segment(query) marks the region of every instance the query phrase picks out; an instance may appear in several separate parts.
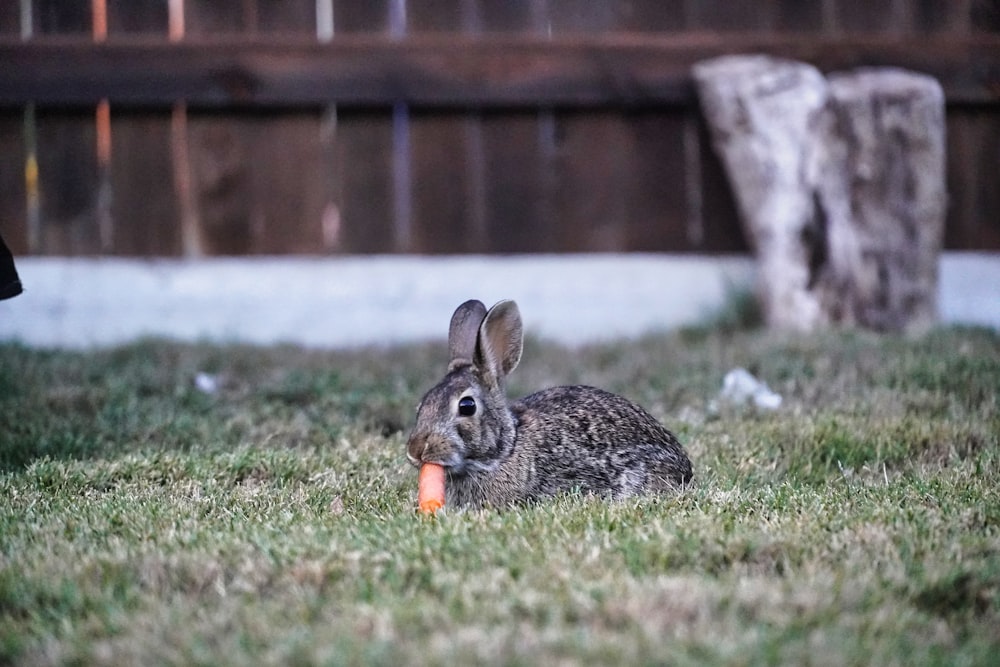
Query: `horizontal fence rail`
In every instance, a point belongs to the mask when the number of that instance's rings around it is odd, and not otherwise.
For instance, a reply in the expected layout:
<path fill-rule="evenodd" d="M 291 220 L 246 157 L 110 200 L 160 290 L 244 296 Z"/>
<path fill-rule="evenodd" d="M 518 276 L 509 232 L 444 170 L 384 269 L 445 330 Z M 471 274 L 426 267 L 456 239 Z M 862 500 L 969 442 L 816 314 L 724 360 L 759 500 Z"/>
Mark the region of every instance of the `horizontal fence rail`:
<path fill-rule="evenodd" d="M 203 39 L 174 44 L 161 40 L 123 39 L 117 42 L 92 43 L 59 39 L 25 43 L 0 40 L 0 105 L 13 106 L 31 103 L 57 105 L 91 105 L 102 99 L 129 106 L 167 106 L 177 101 L 208 108 L 318 106 L 333 103 L 344 106 L 390 106 L 399 102 L 418 107 L 571 107 L 689 105 L 695 100 L 689 70 L 696 61 L 724 54 L 763 53 L 809 62 L 824 71 L 877 66 L 903 67 L 932 75 L 942 84 L 949 104 L 1000 105 L 1000 36 L 888 39 L 877 37 L 817 38 L 813 35 L 749 36 L 690 34 L 668 37 L 610 35 L 552 39 L 517 37 L 414 36 L 403 40 L 380 36 L 347 36 L 325 44 L 314 41 L 253 38 Z"/>

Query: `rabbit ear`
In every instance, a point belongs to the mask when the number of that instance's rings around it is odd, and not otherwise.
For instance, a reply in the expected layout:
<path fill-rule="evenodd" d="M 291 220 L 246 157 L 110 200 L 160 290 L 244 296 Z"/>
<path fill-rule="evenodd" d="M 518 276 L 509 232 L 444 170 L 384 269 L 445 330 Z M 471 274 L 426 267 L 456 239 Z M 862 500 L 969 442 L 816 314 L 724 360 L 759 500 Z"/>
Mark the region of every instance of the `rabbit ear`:
<path fill-rule="evenodd" d="M 448 338 L 449 358 L 449 371 L 460 365 L 468 365 L 473 363 L 478 332 L 481 324 L 486 316 L 486 306 L 478 300 L 469 300 L 459 306 L 455 311 L 451 319 Z"/>
<path fill-rule="evenodd" d="M 493 306 L 486 315 L 479 329 L 476 362 L 481 368 L 490 372 L 500 381 L 518 365 L 523 349 L 523 329 L 518 307 L 513 300 L 504 300 Z"/>

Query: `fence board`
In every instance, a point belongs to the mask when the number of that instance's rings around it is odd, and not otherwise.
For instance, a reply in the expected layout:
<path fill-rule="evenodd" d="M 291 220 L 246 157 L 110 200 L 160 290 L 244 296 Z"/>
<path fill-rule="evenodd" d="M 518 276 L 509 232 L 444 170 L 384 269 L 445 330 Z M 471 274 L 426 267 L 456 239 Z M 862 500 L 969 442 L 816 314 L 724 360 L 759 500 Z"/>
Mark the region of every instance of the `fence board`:
<path fill-rule="evenodd" d="M 111 107 L 111 143 L 110 169 L 107 175 L 110 192 L 110 214 L 113 227 L 110 251 L 119 255 L 138 256 L 177 255 L 181 253 L 181 240 L 178 203 L 174 194 L 170 115 L 168 111 L 162 110 L 142 114 L 123 112 L 118 107 Z M 155 0 L 107 0 L 109 40 L 138 35 L 158 35 L 161 39 L 166 37 L 168 20 L 166 3 Z"/>
<path fill-rule="evenodd" d="M 690 247 L 687 230 L 690 213 L 687 198 L 687 168 L 684 147 L 685 118 L 682 113 L 651 112 L 633 115 L 630 120 L 631 152 L 635 165 L 628 196 L 628 216 L 626 250 L 664 251 L 671 248 L 686 249 Z"/>
<path fill-rule="evenodd" d="M 23 135 L 24 118 L 20 113 L 0 113 L 0 232 L 12 252 L 16 255 L 28 252 L 25 179 L 25 157 Z"/>
<path fill-rule="evenodd" d="M 818 33 L 824 28 L 823 0 L 808 2 L 802 2 L 802 0 L 776 0 L 775 18 L 774 29 L 781 31 L 810 32 Z"/>
<path fill-rule="evenodd" d="M 1000 123 L 995 115 L 972 109 L 955 109 L 948 119 L 947 172 L 949 199 L 945 244 L 949 249 L 1000 249 L 1000 193 L 997 171 L 1000 160 Z"/>
<path fill-rule="evenodd" d="M 928 33 L 935 32 L 948 32 L 958 34 L 964 34 L 968 33 L 970 26 L 972 0 L 952 0 L 948 2 L 942 2 L 938 0 L 917 0 L 912 3 L 911 14 L 914 30 Z"/>
<path fill-rule="evenodd" d="M 91 3 L 78 0 L 74 2 L 66 2 L 66 0 L 34 0 L 34 30 L 36 34 L 57 34 L 61 35 L 76 34 L 90 35 L 92 28 Z"/>
<path fill-rule="evenodd" d="M 701 212 L 703 243 L 698 249 L 705 252 L 722 253 L 747 251 L 749 246 L 740 225 L 736 204 L 723 165 L 712 148 L 708 128 L 701 115 L 693 114 L 700 139 L 698 143 L 699 149 Z"/>
<path fill-rule="evenodd" d="M 393 190 L 390 176 L 392 163 L 392 121 L 390 112 L 378 111 L 338 111 L 335 148 L 337 169 L 336 180 L 336 200 L 339 204 L 341 223 L 337 248 L 346 253 L 377 253 L 395 250 L 392 241 L 394 237 L 393 214 Z"/>
<path fill-rule="evenodd" d="M 115 38 L 124 35 L 155 35 L 161 38 L 167 36 L 168 24 L 168 4 L 163 0 L 107 0 L 109 38 Z"/>
<path fill-rule="evenodd" d="M 328 146 L 321 138 L 321 119 L 318 113 L 300 113 L 277 116 L 259 116 L 248 119 L 246 129 L 250 138 L 249 154 L 251 161 L 249 198 L 251 202 L 252 228 L 254 232 L 253 253 L 301 254 L 321 252 L 325 244 L 322 223 L 324 209 L 332 197 L 330 182 L 324 171 Z"/>
<path fill-rule="evenodd" d="M 108 238 L 102 239 L 98 216 L 98 198 L 101 182 L 97 161 L 93 102 L 84 111 L 72 112 L 39 108 L 36 112 L 33 131 L 36 138 L 38 172 L 39 214 L 37 238 L 30 239 L 40 245 L 31 252 L 68 255 L 97 254 L 106 249 Z M 89 41 L 92 29 L 91 3 L 67 3 L 56 0 L 34 0 L 31 38 L 75 34 Z"/>
<path fill-rule="evenodd" d="M 297 114 L 290 117 L 266 115 L 245 115 L 235 118 L 209 114 L 191 114 L 188 126 L 194 196 L 200 223 L 200 245 L 204 253 L 212 255 L 320 252 L 326 244 L 322 224 L 324 209 L 329 200 L 330 182 L 324 171 L 326 163 L 318 114 Z"/>
<path fill-rule="evenodd" d="M 513 114 L 489 113 L 483 115 L 480 122 L 482 157 L 484 228 L 488 247 L 502 253 L 556 251 L 557 245 L 552 218 L 552 151 L 554 119 L 551 109 L 542 103 L 531 110 Z M 491 3 L 502 7 L 491 7 L 489 2 L 480 3 L 483 33 L 501 34 L 541 35 L 544 41 L 552 35 L 547 10 L 547 2 L 540 0 L 527 0 L 507 3 Z"/>
<path fill-rule="evenodd" d="M 407 2 L 407 33 L 412 34 L 442 32 L 457 33 L 474 28 L 478 21 L 471 17 L 479 11 L 470 0 L 437 0 L 433 3 L 425 2 Z"/>
<path fill-rule="evenodd" d="M 346 110 L 338 106 L 333 144 L 334 184 L 334 198 L 337 204 L 339 222 L 333 242 L 333 249 L 347 253 L 373 253 L 399 251 L 395 245 L 397 237 L 394 215 L 393 148 L 393 118 L 390 110 Z M 335 0 L 333 7 L 334 34 L 332 46 L 346 39 L 357 39 L 357 35 L 380 35 L 379 40 L 389 31 L 390 0 L 373 0 L 369 2 L 356 2 L 349 0 Z"/>
<path fill-rule="evenodd" d="M 873 2 L 869 0 L 835 0 L 835 8 L 834 15 L 835 25 L 831 27 L 842 31 L 856 33 L 901 32 L 909 28 L 909 14 L 907 5 L 899 0 L 889 0 L 881 2 Z"/>
<path fill-rule="evenodd" d="M 316 35 L 316 0 L 256 0 L 256 6 L 257 32 L 290 35 L 306 35 L 311 37 Z"/>
<path fill-rule="evenodd" d="M 732 2 L 732 0 L 686 0 L 688 28 L 745 34 L 755 32 L 769 31 L 775 23 L 774 3 L 769 0 L 758 0 L 754 2 Z"/>
<path fill-rule="evenodd" d="M 361 2 L 354 0 L 334 0 L 334 28 L 335 40 L 346 34 L 382 33 L 388 31 L 388 19 L 390 11 L 390 3 L 394 0 L 365 0 Z"/>
<path fill-rule="evenodd" d="M 623 251 L 626 246 L 627 200 L 630 184 L 637 175 L 634 163 L 629 158 L 629 122 L 619 114 L 607 112 L 579 111 L 556 114 L 555 140 L 556 156 L 552 171 L 555 180 L 552 206 L 553 214 L 546 222 L 555 228 L 557 250 L 565 252 Z"/>
<path fill-rule="evenodd" d="M 533 31 L 535 26 L 543 19 L 544 0 L 510 0 L 506 2 L 492 2 L 488 0 L 479 0 L 479 14 L 482 25 L 482 32 L 501 34 L 517 33 Z"/>
<path fill-rule="evenodd" d="M 38 109 L 36 128 L 38 154 L 40 207 L 40 253 L 52 255 L 97 255 L 103 250 L 97 218 L 98 169 L 95 150 L 96 136 L 94 126 L 93 112 L 82 114 Z"/>
<path fill-rule="evenodd" d="M 9 1 L 0 4 L 0 35 L 9 35 L 16 36 L 20 35 L 21 26 L 20 17 L 20 7 L 18 2 Z"/>
<path fill-rule="evenodd" d="M 327 162 L 323 153 L 329 142 L 321 141 L 322 121 L 319 111 L 280 114 L 245 114 L 236 118 L 189 112 L 187 120 L 187 143 L 198 237 L 195 246 L 207 254 L 226 254 L 317 252 L 324 248 L 323 211 L 332 193 L 330 181 L 323 170 Z M 289 0 L 259 4 L 254 0 L 221 4 L 212 0 L 188 0 L 186 40 L 220 32 L 315 35 L 315 3 L 302 0 Z"/>
<path fill-rule="evenodd" d="M 122 114 L 112 111 L 112 156 L 110 174 L 112 193 L 111 212 L 114 223 L 113 254 L 133 256 L 175 256 L 181 254 L 181 242 L 178 205 L 174 196 L 170 120 L 168 111 L 152 114 Z"/>
<path fill-rule="evenodd" d="M 552 227 L 543 219 L 542 192 L 542 180 L 539 172 L 541 161 L 538 138 L 538 117 L 535 112 L 497 114 L 489 113 L 483 115 L 482 126 L 484 165 L 486 227 L 487 245 L 495 252 L 504 253 L 556 251 L 556 245 L 552 236 Z"/>
<path fill-rule="evenodd" d="M 468 169 L 465 163 L 468 159 L 463 115 L 455 114 L 418 114 L 411 116 L 413 220 L 414 233 L 412 251 L 424 253 L 454 253 L 483 251 L 482 240 L 471 223 L 469 194 L 473 189 L 470 179 L 476 177 L 474 170 Z"/>
<path fill-rule="evenodd" d="M 972 0 L 971 15 L 970 22 L 974 31 L 980 33 L 1000 33 L 1000 1 L 996 0 Z"/>

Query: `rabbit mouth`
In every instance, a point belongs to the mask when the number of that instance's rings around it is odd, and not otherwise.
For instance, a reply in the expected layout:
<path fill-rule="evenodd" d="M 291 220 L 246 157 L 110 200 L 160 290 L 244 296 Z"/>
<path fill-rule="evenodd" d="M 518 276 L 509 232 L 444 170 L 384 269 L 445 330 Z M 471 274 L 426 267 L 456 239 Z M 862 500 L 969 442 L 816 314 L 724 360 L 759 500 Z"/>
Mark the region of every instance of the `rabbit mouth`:
<path fill-rule="evenodd" d="M 426 463 L 436 464 L 441 466 L 448 470 L 450 474 L 462 474 L 465 467 L 465 461 L 457 454 L 453 454 L 449 456 L 441 458 L 427 457 L 415 457 L 408 452 L 407 457 L 408 461 L 417 468 Z"/>

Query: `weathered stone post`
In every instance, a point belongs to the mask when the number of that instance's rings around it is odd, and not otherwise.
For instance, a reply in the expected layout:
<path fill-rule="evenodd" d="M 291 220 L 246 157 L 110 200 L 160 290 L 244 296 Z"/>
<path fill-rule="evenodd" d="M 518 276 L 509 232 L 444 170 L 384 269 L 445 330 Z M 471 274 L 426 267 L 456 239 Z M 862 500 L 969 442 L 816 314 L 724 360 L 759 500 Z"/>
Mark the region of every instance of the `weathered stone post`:
<path fill-rule="evenodd" d="M 827 264 L 819 284 L 824 290 L 822 301 L 832 320 L 884 331 L 921 331 L 936 322 L 938 259 L 942 247 L 946 209 L 944 94 L 936 80 L 926 75 L 886 68 L 834 74 L 829 77 L 829 100 L 819 137 L 823 150 L 818 172 L 819 213 L 826 218 Z"/>
<path fill-rule="evenodd" d="M 832 75 L 828 81 L 808 64 L 762 56 L 727 56 L 696 64 L 694 75 L 715 148 L 727 170 L 746 231 L 759 262 L 761 300 L 768 325 L 806 331 L 828 323 L 855 324 L 879 330 L 913 331 L 927 328 L 936 318 L 937 263 L 942 241 L 946 202 L 945 183 L 944 101 L 940 86 L 930 77 L 894 69 L 868 70 Z"/>
<path fill-rule="evenodd" d="M 819 70 L 807 64 L 764 56 L 725 56 L 696 64 L 693 73 L 715 147 L 727 171 L 745 232 L 757 258 L 759 273 L 759 295 L 768 325 L 807 331 L 826 320 L 813 286 L 812 264 L 815 251 L 815 177 L 811 172 L 815 130 L 827 99 L 827 84 Z"/>

